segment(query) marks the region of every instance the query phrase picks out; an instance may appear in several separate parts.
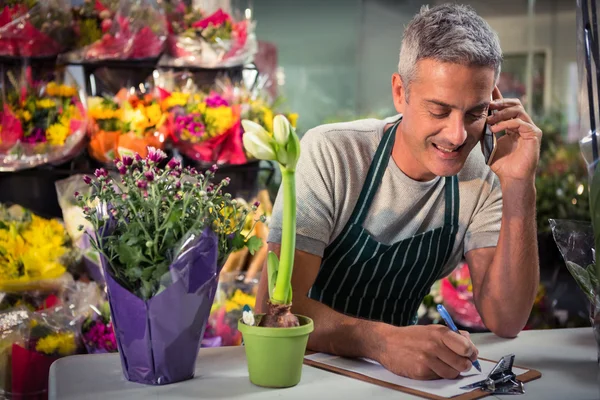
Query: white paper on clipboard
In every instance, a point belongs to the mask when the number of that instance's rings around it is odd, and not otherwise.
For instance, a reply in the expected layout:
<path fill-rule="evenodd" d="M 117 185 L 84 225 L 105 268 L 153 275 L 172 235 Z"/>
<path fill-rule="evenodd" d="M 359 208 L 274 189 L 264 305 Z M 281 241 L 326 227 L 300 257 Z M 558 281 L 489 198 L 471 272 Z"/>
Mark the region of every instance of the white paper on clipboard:
<path fill-rule="evenodd" d="M 450 398 L 470 391 L 459 388 L 485 379 L 496 364 L 497 363 L 485 360 L 479 360 L 482 370 L 480 374 L 474 367 L 468 372 L 461 374 L 461 377 L 454 380 L 449 380 L 445 379 L 425 381 L 411 379 L 395 375 L 376 362 L 364 359 L 351 359 L 323 353 L 315 353 L 304 358 L 320 363 L 360 374 L 375 379 L 408 388 L 442 397 Z M 524 369 L 513 367 L 512 370 L 517 376 L 529 371 Z"/>

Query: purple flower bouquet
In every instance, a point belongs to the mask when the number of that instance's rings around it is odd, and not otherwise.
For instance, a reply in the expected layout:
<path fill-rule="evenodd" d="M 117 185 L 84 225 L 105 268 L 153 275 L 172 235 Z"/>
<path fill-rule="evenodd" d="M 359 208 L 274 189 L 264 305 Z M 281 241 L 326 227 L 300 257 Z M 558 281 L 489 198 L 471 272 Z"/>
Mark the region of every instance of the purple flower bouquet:
<path fill-rule="evenodd" d="M 228 177 L 216 185 L 210 182 L 216 170 L 216 165 L 202 175 L 192 168 L 182 168 L 176 159 L 165 162 L 166 154 L 150 147 L 147 158 L 125 156 L 116 162 L 119 179 L 113 179 L 104 169 L 97 170 L 94 177 L 85 176 L 84 181 L 92 186 L 91 195 L 78 197 L 87 219 L 95 227 L 90 243 L 101 255 L 115 335 L 125 377 L 131 381 L 155 385 L 167 384 L 193 378 L 196 360 L 216 291 L 220 269 L 231 252 L 247 246 L 252 253 L 262 244 L 260 238 L 243 236 L 242 230 L 250 213 L 221 189 L 229 183 Z M 96 208 L 89 207 L 89 204 L 97 204 Z"/>

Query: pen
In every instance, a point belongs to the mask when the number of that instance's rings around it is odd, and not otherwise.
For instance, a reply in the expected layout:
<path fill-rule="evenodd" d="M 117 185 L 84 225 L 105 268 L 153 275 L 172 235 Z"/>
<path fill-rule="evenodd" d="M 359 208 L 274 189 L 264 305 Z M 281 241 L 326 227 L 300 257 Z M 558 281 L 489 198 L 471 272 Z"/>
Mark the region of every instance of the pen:
<path fill-rule="evenodd" d="M 460 334 L 460 333 L 449 314 L 443 305 L 439 304 L 437 307 L 437 309 L 441 316 L 444 320 L 449 329 L 450 329 L 458 334 Z M 482 370 L 478 361 L 479 360 L 474 360 L 473 362 L 472 360 L 472 365 L 480 372 L 482 372 Z"/>

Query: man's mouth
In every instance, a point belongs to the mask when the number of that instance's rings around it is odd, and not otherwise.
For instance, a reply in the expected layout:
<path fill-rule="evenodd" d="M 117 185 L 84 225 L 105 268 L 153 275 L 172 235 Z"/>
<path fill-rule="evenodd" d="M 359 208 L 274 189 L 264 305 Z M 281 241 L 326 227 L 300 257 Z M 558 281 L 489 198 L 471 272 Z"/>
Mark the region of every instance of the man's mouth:
<path fill-rule="evenodd" d="M 433 147 L 437 150 L 439 155 L 444 158 L 447 159 L 451 159 L 459 156 L 460 150 L 463 148 L 464 144 L 460 146 L 456 147 L 452 147 L 452 148 L 443 146 L 438 144 L 432 143 Z"/>

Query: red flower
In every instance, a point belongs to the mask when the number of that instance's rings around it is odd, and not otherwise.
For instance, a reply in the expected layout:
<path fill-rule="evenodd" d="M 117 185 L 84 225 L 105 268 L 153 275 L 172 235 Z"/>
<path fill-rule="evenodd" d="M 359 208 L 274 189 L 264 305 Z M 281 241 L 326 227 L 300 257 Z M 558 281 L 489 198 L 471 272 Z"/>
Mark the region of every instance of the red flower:
<path fill-rule="evenodd" d="M 197 28 L 205 29 L 211 24 L 216 27 L 221 25 L 228 21 L 231 21 L 231 17 L 220 8 L 209 16 L 203 19 L 192 24 L 192 27 Z"/>

